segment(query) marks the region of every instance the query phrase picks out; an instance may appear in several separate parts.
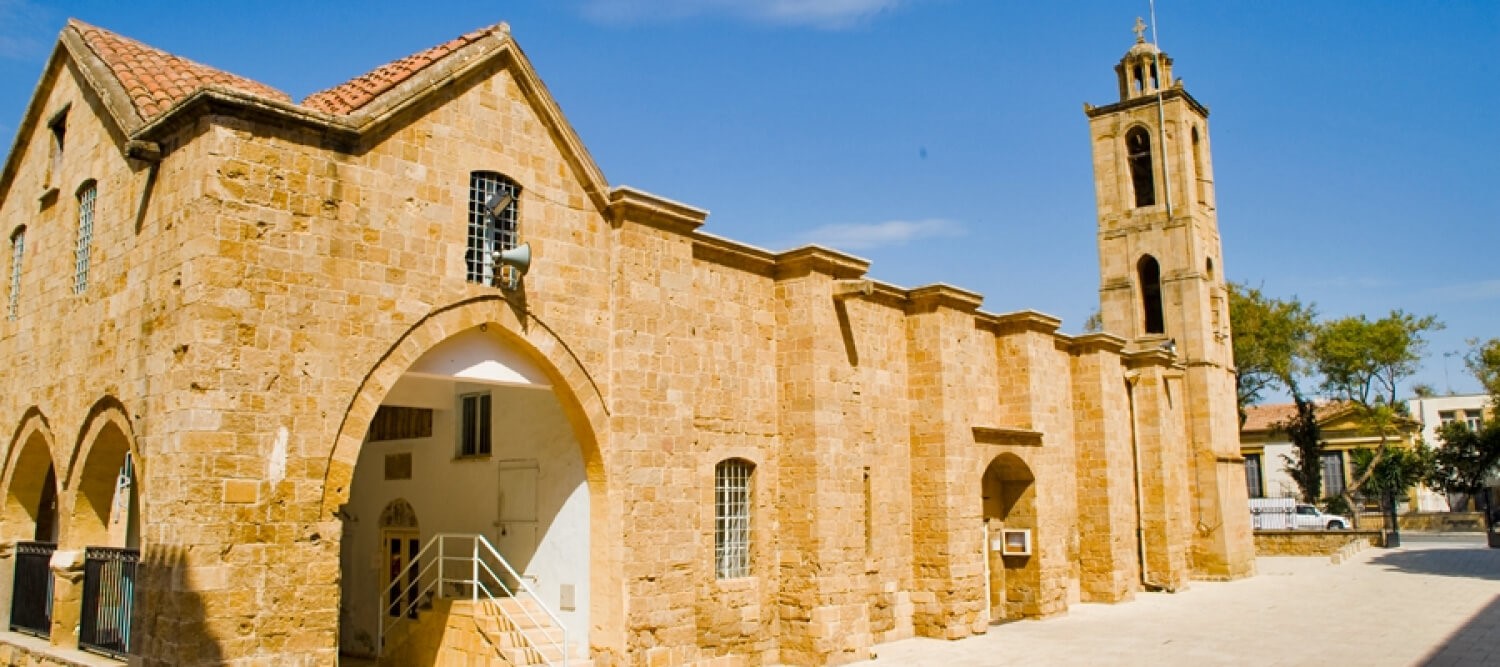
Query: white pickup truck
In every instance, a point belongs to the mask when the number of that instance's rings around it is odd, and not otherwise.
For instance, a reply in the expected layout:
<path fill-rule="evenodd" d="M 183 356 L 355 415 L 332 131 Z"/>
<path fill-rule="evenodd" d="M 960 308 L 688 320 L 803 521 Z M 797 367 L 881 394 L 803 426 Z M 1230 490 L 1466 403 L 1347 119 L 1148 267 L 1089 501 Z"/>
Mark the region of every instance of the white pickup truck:
<path fill-rule="evenodd" d="M 1250 509 L 1252 516 L 1252 527 L 1257 530 L 1286 530 L 1290 529 L 1339 530 L 1350 528 L 1353 524 L 1347 517 L 1323 513 L 1314 506 L 1309 504 L 1297 503 L 1293 498 L 1250 498 Z"/>
<path fill-rule="evenodd" d="M 1302 504 L 1296 504 L 1294 517 L 1294 527 L 1300 529 L 1315 529 L 1338 530 L 1349 528 L 1351 524 L 1349 519 L 1340 515 L 1325 514 L 1312 505 Z"/>

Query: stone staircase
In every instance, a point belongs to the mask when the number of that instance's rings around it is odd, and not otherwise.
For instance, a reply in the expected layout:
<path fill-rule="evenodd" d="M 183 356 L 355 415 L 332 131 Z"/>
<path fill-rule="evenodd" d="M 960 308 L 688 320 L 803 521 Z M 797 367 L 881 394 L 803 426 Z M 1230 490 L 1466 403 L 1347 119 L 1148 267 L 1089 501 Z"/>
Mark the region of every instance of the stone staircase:
<path fill-rule="evenodd" d="M 565 665 L 569 667 L 592 666 L 592 661 L 582 657 L 583 651 L 575 647 L 570 650 L 568 655 L 563 654 L 564 634 L 562 628 L 556 626 L 537 602 L 528 597 L 476 601 L 455 601 L 453 615 L 466 614 L 472 619 L 472 626 L 485 641 L 505 660 L 518 667 L 534 665 Z"/>
<path fill-rule="evenodd" d="M 554 625 L 537 601 L 524 597 L 489 600 L 436 600 L 430 609 L 422 609 L 417 619 L 400 622 L 388 634 L 380 665 L 403 666 L 431 665 L 435 666 L 508 665 L 519 667 L 550 664 L 571 667 L 592 667 L 593 662 L 582 655 L 586 649 L 575 647 L 566 656 L 562 655 L 563 630 Z"/>

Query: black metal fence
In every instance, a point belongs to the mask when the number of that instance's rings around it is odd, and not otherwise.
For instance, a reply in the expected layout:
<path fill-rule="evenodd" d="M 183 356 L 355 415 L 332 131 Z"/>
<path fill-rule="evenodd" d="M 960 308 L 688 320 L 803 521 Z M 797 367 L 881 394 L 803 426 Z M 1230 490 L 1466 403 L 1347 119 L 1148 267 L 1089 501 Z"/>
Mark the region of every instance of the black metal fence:
<path fill-rule="evenodd" d="M 44 637 L 50 634 L 53 582 L 53 576 L 50 570 L 50 561 L 57 544 L 38 542 L 18 542 L 16 546 L 15 572 L 11 612 L 11 629 L 17 631 Z"/>
<path fill-rule="evenodd" d="M 79 632 L 79 647 L 123 658 L 131 649 L 131 620 L 134 598 L 135 578 L 139 556 L 138 550 L 95 547 L 88 547 L 85 552 L 83 603 Z"/>

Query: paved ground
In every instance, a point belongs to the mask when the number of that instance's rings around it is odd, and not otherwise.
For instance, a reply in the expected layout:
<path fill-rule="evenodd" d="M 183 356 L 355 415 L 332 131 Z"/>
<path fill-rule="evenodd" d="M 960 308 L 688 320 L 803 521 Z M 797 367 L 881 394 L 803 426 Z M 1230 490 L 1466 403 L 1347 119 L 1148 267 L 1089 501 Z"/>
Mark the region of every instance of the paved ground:
<path fill-rule="evenodd" d="M 1258 576 L 1226 583 L 1194 582 L 1189 590 L 1174 594 L 1141 594 L 1135 601 L 1116 605 L 1077 604 L 1063 617 L 994 626 L 987 635 L 956 641 L 913 639 L 876 646 L 877 660 L 859 665 L 883 665 L 960 667 L 998 665 L 1254 665 L 1258 667 L 1310 665 L 1500 665 L 1500 550 L 1485 547 L 1482 534 L 1429 536 L 1405 532 L 1402 548 L 1366 550 L 1339 566 L 1323 558 L 1264 557 L 1257 560 Z"/>

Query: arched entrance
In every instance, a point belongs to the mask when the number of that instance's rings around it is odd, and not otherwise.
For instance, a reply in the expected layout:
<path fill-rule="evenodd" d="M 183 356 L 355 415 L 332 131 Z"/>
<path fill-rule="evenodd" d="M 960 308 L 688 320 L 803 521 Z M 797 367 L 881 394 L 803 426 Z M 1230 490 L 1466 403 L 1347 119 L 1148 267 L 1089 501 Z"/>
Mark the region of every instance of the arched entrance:
<path fill-rule="evenodd" d="M 591 479 L 576 425 L 565 406 L 566 394 L 553 388 L 556 377 L 529 347 L 500 326 L 484 324 L 467 328 L 436 343 L 400 370 L 372 412 L 356 457 L 348 498 L 336 513 L 342 524 L 339 652 L 344 656 L 372 657 L 398 650 L 395 644 L 427 631 L 428 617 L 454 612 L 442 600 L 468 588 L 447 578 L 434 586 L 433 562 L 455 567 L 454 544 L 443 535 L 478 536 L 487 546 L 472 546 L 480 553 L 492 547 L 518 576 L 497 568 L 497 578 L 513 591 L 522 579 L 565 626 L 575 655 L 587 650 L 591 600 Z M 413 575 L 411 564 L 428 574 Z"/>
<path fill-rule="evenodd" d="M 107 397 L 95 405 L 80 436 L 63 505 L 66 518 L 61 537 L 63 548 L 83 551 L 81 581 L 73 577 L 59 577 L 55 611 L 64 628 L 54 626 L 54 641 L 59 630 L 70 636 L 73 630 L 66 625 L 76 617 L 78 646 L 121 656 L 130 652 L 135 598 L 137 566 L 140 555 L 140 514 L 136 467 L 128 421 L 116 400 Z"/>
<path fill-rule="evenodd" d="M 71 502 L 65 539 L 68 548 L 97 547 L 139 549 L 139 494 L 136 485 L 136 465 L 128 437 L 118 420 L 104 415 L 94 419 L 82 439 L 84 447 L 80 453 L 82 460 L 73 474 Z"/>
<path fill-rule="evenodd" d="M 11 621 L 4 630 L 14 629 L 45 637 L 51 633 L 53 579 L 49 564 L 59 534 L 57 477 L 51 454 L 50 437 L 33 423 L 22 429 L 7 468 L 5 503 L 0 528 L 4 543 L 14 545 L 13 556 L 14 567 L 9 599 L 3 600 Z"/>
<path fill-rule="evenodd" d="M 1040 587 L 1040 568 L 1035 479 L 1029 467 L 1017 455 L 1006 453 L 995 457 L 987 467 L 982 478 L 983 512 L 986 534 L 986 562 L 989 617 L 992 623 L 1039 615 Z"/>

